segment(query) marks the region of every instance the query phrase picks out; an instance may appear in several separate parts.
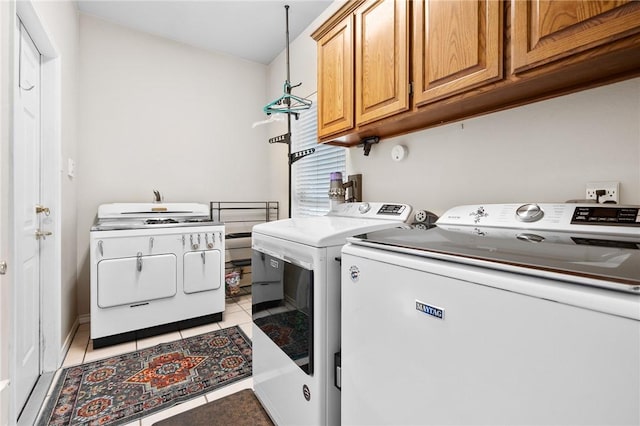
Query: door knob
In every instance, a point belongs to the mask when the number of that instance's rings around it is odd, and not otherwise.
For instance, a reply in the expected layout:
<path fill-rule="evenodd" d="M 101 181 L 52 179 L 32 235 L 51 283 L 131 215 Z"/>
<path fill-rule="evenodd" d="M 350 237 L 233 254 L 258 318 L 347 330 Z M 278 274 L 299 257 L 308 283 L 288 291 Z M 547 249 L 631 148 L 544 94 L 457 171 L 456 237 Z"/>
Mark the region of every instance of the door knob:
<path fill-rule="evenodd" d="M 52 235 L 52 232 L 48 231 L 42 231 L 38 229 L 35 233 L 36 239 L 38 240 L 42 238 L 44 241 L 46 238 L 46 236 L 48 236 Z"/>
<path fill-rule="evenodd" d="M 41 205 L 37 205 L 35 206 L 36 212 L 37 214 L 42 213 L 43 213 L 47 216 L 51 215 L 50 214 L 50 209 Z"/>

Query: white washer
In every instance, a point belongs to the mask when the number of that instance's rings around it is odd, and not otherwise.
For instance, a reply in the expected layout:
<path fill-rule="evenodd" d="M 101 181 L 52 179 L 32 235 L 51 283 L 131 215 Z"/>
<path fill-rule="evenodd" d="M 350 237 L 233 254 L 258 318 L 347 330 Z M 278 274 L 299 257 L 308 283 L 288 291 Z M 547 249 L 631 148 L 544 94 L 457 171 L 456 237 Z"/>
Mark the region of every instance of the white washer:
<path fill-rule="evenodd" d="M 409 229 L 380 231 L 349 239 L 342 256 L 342 424 L 434 424 L 557 424 L 640 424 L 640 207 L 585 204 L 466 205 L 447 211 L 430 230 Z"/>
<path fill-rule="evenodd" d="M 254 391 L 274 421 L 280 425 L 328 424 L 335 425 L 340 422 L 340 392 L 335 383 L 335 358 L 340 350 L 340 252 L 348 236 L 401 226 L 410 218 L 412 209 L 409 205 L 386 203 L 347 203 L 338 205 L 326 216 L 288 219 L 256 225 L 252 234 L 253 370 Z"/>

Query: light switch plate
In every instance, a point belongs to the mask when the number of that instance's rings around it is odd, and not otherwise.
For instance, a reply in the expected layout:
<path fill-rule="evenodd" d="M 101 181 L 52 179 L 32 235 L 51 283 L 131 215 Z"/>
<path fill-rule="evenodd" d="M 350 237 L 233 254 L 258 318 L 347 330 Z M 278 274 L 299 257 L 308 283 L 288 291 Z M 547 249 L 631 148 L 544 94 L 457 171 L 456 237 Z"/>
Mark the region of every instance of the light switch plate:
<path fill-rule="evenodd" d="M 75 162 L 73 159 L 69 158 L 68 161 L 68 169 L 67 173 L 69 177 L 74 178 L 76 173 L 76 167 Z"/>

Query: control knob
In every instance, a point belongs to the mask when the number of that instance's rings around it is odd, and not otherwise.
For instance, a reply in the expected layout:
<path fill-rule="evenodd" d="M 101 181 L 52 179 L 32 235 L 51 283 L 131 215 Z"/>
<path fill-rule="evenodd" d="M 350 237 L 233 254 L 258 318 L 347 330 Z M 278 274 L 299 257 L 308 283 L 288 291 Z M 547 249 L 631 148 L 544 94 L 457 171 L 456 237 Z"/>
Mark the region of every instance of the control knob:
<path fill-rule="evenodd" d="M 536 204 L 531 203 L 529 204 L 525 204 L 519 207 L 516 211 L 516 218 L 523 222 L 534 222 L 540 220 L 544 215 L 544 211 Z"/>
<path fill-rule="evenodd" d="M 368 212 L 371 208 L 370 204 L 367 202 L 363 202 L 365 203 L 361 203 L 358 208 L 359 213 L 364 214 Z"/>

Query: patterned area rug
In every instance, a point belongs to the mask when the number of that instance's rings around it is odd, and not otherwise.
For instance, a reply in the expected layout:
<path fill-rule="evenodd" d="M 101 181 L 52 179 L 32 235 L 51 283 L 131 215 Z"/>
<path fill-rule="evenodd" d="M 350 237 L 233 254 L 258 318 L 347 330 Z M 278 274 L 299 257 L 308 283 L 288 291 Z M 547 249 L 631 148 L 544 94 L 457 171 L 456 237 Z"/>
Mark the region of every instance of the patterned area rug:
<path fill-rule="evenodd" d="M 39 419 L 38 425 L 121 425 L 170 407 L 175 404 L 215 390 L 220 387 L 250 376 L 252 372 L 252 353 L 250 340 L 246 337 L 239 327 L 235 326 L 177 341 L 158 345 L 153 347 L 64 369 L 58 379 L 51 397 Z"/>

